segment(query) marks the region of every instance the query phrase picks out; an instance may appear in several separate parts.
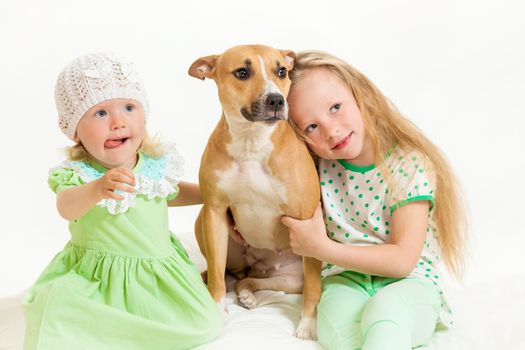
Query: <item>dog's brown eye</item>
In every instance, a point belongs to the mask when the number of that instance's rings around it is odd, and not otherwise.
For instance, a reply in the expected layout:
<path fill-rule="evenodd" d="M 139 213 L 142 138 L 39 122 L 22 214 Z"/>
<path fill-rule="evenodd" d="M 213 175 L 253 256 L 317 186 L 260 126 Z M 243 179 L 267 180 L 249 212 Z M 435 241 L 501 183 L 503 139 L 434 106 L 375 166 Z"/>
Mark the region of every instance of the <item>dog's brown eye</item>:
<path fill-rule="evenodd" d="M 250 76 L 250 72 L 245 68 L 240 68 L 234 72 L 235 77 L 239 79 L 240 80 L 247 80 Z"/>
<path fill-rule="evenodd" d="M 287 73 L 287 69 L 284 67 L 280 67 L 278 70 L 277 74 L 279 78 L 283 79 L 285 78 Z"/>

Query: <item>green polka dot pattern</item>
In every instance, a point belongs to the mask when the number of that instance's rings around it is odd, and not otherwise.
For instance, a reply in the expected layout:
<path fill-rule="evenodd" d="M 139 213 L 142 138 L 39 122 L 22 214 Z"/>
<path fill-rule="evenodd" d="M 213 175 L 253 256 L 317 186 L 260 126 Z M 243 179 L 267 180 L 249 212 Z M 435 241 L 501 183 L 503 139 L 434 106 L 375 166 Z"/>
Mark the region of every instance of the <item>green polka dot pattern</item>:
<path fill-rule="evenodd" d="M 321 160 L 319 164 L 320 181 L 328 234 L 333 240 L 349 245 L 371 245 L 388 243 L 395 232 L 391 231 L 391 221 L 393 212 L 400 207 L 415 201 L 429 201 L 432 207 L 434 200 L 434 174 L 430 163 L 424 155 L 415 151 L 405 153 L 397 146 L 385 159 L 385 165 L 391 175 L 390 185 L 375 165 L 360 167 L 343 160 Z M 435 265 L 439 262 L 441 254 L 437 240 L 438 235 L 432 217 L 433 209 L 429 213 L 429 223 L 421 256 L 411 275 L 428 279 L 439 288 L 439 272 Z M 328 264 L 322 271 L 324 277 L 342 272 L 346 269 Z M 444 301 L 444 306 L 449 305 Z"/>

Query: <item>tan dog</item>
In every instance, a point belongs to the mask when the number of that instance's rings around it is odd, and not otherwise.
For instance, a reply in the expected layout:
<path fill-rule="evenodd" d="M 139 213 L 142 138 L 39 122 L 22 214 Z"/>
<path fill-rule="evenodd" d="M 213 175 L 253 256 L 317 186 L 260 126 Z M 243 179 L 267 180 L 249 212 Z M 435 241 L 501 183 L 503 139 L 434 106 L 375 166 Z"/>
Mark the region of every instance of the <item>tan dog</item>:
<path fill-rule="evenodd" d="M 295 52 L 279 50 L 264 46 L 235 46 L 222 54 L 198 58 L 189 69 L 189 75 L 200 79 L 211 78 L 216 82 L 223 111 L 221 119 L 210 137 L 201 161 L 199 180 L 204 203 L 195 226 L 197 241 L 208 262 L 207 281 L 209 291 L 216 302 L 224 309 L 225 283 L 225 268 L 238 275 L 248 270 L 248 277 L 237 281 L 236 288 L 240 303 L 249 309 L 255 306 L 254 290 L 268 289 L 304 294 L 303 314 L 295 335 L 303 339 L 316 339 L 316 309 L 321 293 L 320 273 L 321 263 L 313 258 L 300 258 L 291 252 L 288 231 L 280 220 L 283 215 L 303 219 L 312 217 L 320 197 L 318 176 L 306 146 L 296 135 L 286 120 L 289 116 L 286 98 L 291 84 L 287 73 L 293 66 Z"/>

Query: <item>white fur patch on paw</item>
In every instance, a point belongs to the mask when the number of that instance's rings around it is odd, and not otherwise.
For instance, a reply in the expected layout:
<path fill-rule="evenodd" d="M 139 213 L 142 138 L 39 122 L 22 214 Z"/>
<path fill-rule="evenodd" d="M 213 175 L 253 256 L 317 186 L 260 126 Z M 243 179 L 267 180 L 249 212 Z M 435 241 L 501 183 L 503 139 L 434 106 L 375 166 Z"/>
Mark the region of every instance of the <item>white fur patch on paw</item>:
<path fill-rule="evenodd" d="M 294 334 L 297 338 L 305 340 L 317 340 L 316 329 L 316 319 L 311 317 L 303 316 L 302 316 L 298 326 Z"/>
<path fill-rule="evenodd" d="M 238 295 L 238 299 L 241 304 L 248 309 L 252 309 L 256 307 L 256 300 L 255 295 L 251 292 L 247 290 L 241 290 Z"/>

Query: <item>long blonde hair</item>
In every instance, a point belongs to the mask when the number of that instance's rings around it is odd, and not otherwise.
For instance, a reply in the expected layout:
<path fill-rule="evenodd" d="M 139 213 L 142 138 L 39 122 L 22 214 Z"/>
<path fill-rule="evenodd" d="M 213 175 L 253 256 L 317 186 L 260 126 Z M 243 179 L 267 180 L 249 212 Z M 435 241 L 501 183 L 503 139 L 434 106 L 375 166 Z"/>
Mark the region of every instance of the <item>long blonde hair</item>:
<path fill-rule="evenodd" d="M 289 77 L 292 81 L 292 86 L 301 80 L 307 70 L 315 68 L 325 68 L 337 76 L 348 85 L 353 94 L 363 118 L 367 137 L 373 146 L 374 156 L 374 163 L 381 169 L 381 173 L 389 175 L 389 171 L 385 171 L 384 155 L 395 145 L 405 149 L 412 149 L 420 151 L 428 157 L 432 163 L 436 174 L 435 202 L 433 209 L 434 218 L 437 228 L 444 262 L 453 275 L 457 278 L 461 278 L 464 268 L 464 259 L 468 230 L 467 217 L 461 192 L 455 176 L 448 162 L 438 147 L 431 142 L 415 125 L 401 114 L 390 100 L 383 95 L 380 91 L 369 79 L 348 63 L 332 55 L 321 51 L 310 50 L 298 53 Z M 289 118 L 290 123 L 296 132 L 308 142 L 308 138 L 303 131 L 299 130 L 293 121 Z"/>
<path fill-rule="evenodd" d="M 143 152 L 154 158 L 161 156 L 165 150 L 157 135 L 152 137 L 146 133 L 144 138 L 138 150 Z M 74 145 L 66 148 L 65 152 L 68 159 L 74 161 L 84 161 L 89 159 L 89 155 L 84 147 L 81 142 L 78 142 Z"/>

